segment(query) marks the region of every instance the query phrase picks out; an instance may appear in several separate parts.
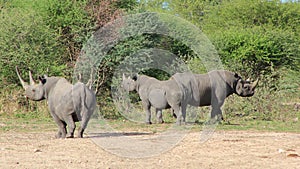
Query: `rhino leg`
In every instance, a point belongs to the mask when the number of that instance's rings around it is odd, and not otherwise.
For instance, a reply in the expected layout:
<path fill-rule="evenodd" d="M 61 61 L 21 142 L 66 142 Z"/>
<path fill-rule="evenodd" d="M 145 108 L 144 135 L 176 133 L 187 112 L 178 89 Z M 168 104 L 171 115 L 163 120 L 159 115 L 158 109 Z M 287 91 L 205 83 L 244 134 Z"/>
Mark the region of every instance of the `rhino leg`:
<path fill-rule="evenodd" d="M 66 130 L 66 123 L 58 118 L 58 117 L 55 113 L 51 112 L 51 114 L 53 118 L 53 119 L 57 125 L 58 127 L 58 131 L 55 137 L 58 138 L 65 138 L 66 136 L 67 131 Z"/>
<path fill-rule="evenodd" d="M 66 123 L 60 120 L 59 121 L 59 125 L 58 123 L 59 128 L 57 133 L 55 137 L 58 138 L 65 138 L 67 133 L 66 128 Z"/>
<path fill-rule="evenodd" d="M 213 106 L 212 108 L 211 115 L 211 119 L 217 119 L 215 120 L 219 121 L 223 120 L 222 112 L 220 106 Z"/>
<path fill-rule="evenodd" d="M 170 110 L 173 117 L 176 118 L 177 118 L 177 115 L 175 113 L 173 108 L 170 109 Z"/>
<path fill-rule="evenodd" d="M 186 112 L 187 104 L 183 104 L 181 105 L 182 117 L 182 124 L 185 125 L 186 121 Z"/>
<path fill-rule="evenodd" d="M 78 136 L 77 134 L 78 138 L 83 138 L 83 133 L 85 129 L 86 128 L 91 115 L 93 112 L 88 112 L 84 114 L 83 114 L 82 118 L 81 125 L 78 130 Z"/>
<path fill-rule="evenodd" d="M 177 118 L 176 123 L 177 125 L 181 125 L 182 118 L 182 114 L 181 107 L 178 105 L 176 105 L 171 108 L 173 108 L 175 115 L 176 113 Z"/>
<path fill-rule="evenodd" d="M 162 116 L 162 109 L 156 109 L 156 114 L 158 123 L 161 123 L 159 124 L 164 123 Z"/>
<path fill-rule="evenodd" d="M 74 136 L 74 132 L 76 125 L 75 127 L 75 123 L 73 119 L 72 115 L 68 115 L 67 117 L 66 115 L 65 121 L 68 127 L 69 131 L 67 135 L 65 136 L 68 138 L 73 138 Z"/>
<path fill-rule="evenodd" d="M 221 108 L 224 103 L 226 96 L 219 95 L 221 96 L 216 96 L 212 98 L 212 106 L 211 115 L 211 119 L 215 120 L 220 121 L 223 119 Z"/>
<path fill-rule="evenodd" d="M 148 102 L 142 101 L 143 107 L 146 113 L 146 124 L 152 124 L 151 121 L 151 109 L 150 111 L 151 106 L 149 102 L 147 101 Z"/>

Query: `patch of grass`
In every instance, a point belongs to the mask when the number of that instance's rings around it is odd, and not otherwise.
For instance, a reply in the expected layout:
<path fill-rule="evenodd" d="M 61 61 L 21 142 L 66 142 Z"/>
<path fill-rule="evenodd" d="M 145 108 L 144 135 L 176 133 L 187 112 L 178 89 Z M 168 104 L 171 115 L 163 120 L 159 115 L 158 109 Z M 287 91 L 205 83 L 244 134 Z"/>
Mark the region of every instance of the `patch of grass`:
<path fill-rule="evenodd" d="M 300 123 L 299 121 L 295 122 L 290 122 L 274 121 L 256 120 L 253 120 L 249 121 L 231 121 L 230 123 L 226 122 L 219 125 L 218 124 L 218 129 L 227 130 L 249 130 L 264 131 L 283 132 L 295 132 L 299 133 L 300 131 Z"/>
<path fill-rule="evenodd" d="M 262 131 L 285 132 L 295 132 L 300 133 L 300 112 L 295 115 L 295 118 L 288 121 L 265 120 L 257 119 L 253 119 L 240 117 L 236 117 L 230 120 L 223 121 L 218 124 L 216 130 L 247 130 Z M 169 129 L 175 125 L 175 120 L 173 119 L 169 122 L 161 124 L 154 123 L 150 125 L 143 123 L 133 122 L 125 119 L 121 120 L 113 120 L 105 120 L 105 123 L 115 130 L 122 132 L 127 132 L 131 131 L 140 132 L 161 133 Z M 201 131 L 205 123 L 205 119 L 199 119 L 194 123 L 190 123 L 186 126 L 190 127 L 192 132 L 196 132 Z"/>
<path fill-rule="evenodd" d="M 247 130 L 262 131 L 285 132 L 300 132 L 300 121 L 290 121 L 286 122 L 278 121 L 271 121 L 252 119 L 253 120 L 239 119 L 237 118 L 234 120 L 222 122 L 217 126 L 216 130 Z M 47 119 L 38 119 L 16 118 L 6 118 L 0 117 L 0 133 L 3 132 L 42 132 L 51 131 L 55 132 L 57 130 L 57 126 L 51 118 Z M 162 124 L 155 124 L 150 125 L 143 123 L 138 123 L 123 119 L 123 120 L 118 119 L 116 120 L 106 120 L 105 121 L 109 126 L 117 131 L 124 132 L 139 132 L 160 133 L 165 131 L 174 126 L 174 122 L 169 122 Z M 192 128 L 191 132 L 197 132 L 202 130 L 204 122 L 202 119 L 200 122 L 195 123 L 187 125 Z M 78 122 L 76 125 L 79 126 Z"/>
<path fill-rule="evenodd" d="M 37 119 L 21 118 L 1 117 L 0 118 L 0 133 L 3 132 L 41 132 L 57 130 L 56 124 L 54 122 L 51 118 L 47 119 Z"/>

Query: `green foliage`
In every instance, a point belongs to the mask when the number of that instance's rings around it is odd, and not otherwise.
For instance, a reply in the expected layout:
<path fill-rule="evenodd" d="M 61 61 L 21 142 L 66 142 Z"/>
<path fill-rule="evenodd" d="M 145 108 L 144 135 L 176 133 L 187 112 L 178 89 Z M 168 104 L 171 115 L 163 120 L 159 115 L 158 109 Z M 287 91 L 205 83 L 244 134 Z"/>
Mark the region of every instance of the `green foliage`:
<path fill-rule="evenodd" d="M 47 73 L 48 75 L 65 76 L 70 76 L 71 71 L 70 70 L 75 63 L 83 44 L 91 34 L 94 26 L 91 17 L 87 11 L 85 11 L 86 1 L 75 1 L 69 0 L 65 1 L 51 0 L 30 0 L 26 1 L 15 0 L 3 3 L 3 7 L 0 12 L 1 16 L 0 41 L 0 65 L 2 68 L 0 71 L 0 78 L 3 80 L 0 86 L 12 84 L 18 82 L 14 69 L 16 65 L 18 65 L 26 78 L 28 77 L 26 73 L 28 69 L 33 70 L 33 73 Z"/>
<path fill-rule="evenodd" d="M 205 27 L 212 26 L 211 28 L 214 29 L 218 28 L 219 32 L 221 30 L 235 27 L 240 28 L 251 28 L 257 26 L 270 26 L 275 27 L 281 29 L 288 29 L 293 31 L 298 32 L 300 23 L 299 19 L 300 13 L 299 3 L 283 3 L 279 0 L 271 0 L 273 1 L 265 0 L 234 0 L 228 1 L 223 1 L 218 5 L 212 6 L 207 8 L 206 15 L 204 22 Z"/>
<path fill-rule="evenodd" d="M 203 22 L 203 26 L 204 32 L 208 34 L 218 50 L 223 62 L 232 70 L 250 73 L 258 76 L 258 74 L 271 74 L 282 67 L 287 67 L 295 70 L 299 70 L 300 61 L 299 42 L 300 42 L 299 35 L 300 21 L 297 19 L 300 14 L 300 3 L 280 3 L 280 1 L 265 1 L 253 0 L 249 1 L 243 0 L 238 1 L 225 1 L 218 5 L 211 7 L 206 16 Z"/>
<path fill-rule="evenodd" d="M 83 1 L 79 0 L 73 1 L 75 0 L 67 0 L 63 1 L 59 0 L 50 0 L 48 6 L 45 10 L 46 14 L 45 20 L 46 24 L 58 34 L 59 38 L 57 39 L 61 45 L 63 43 L 63 50 L 68 52 L 62 55 L 64 62 L 71 62 L 73 65 L 79 54 L 83 44 L 87 41 L 87 38 L 91 36 L 91 31 L 94 27 L 92 22 L 92 18 L 84 8 L 87 4 L 87 1 L 83 0 Z"/>
<path fill-rule="evenodd" d="M 136 8 L 138 4 L 137 0 L 116 0 L 113 4 L 116 8 L 126 10 L 124 11 L 130 12 L 130 11 L 135 9 Z"/>
<path fill-rule="evenodd" d="M 65 67 L 62 61 L 59 57 L 62 52 L 60 49 L 61 44 L 56 41 L 57 35 L 53 30 L 49 29 L 47 25 L 44 25 L 43 18 L 33 11 L 27 9 L 15 8 L 3 8 L 0 13 L 1 17 L 0 24 L 2 25 L 0 28 L 0 68 L 1 66 L 0 77 L 2 81 L 0 85 L 2 87 L 8 85 L 17 83 L 17 78 L 15 72 L 15 66 L 20 66 L 22 70 L 26 70 L 31 69 L 37 72 L 47 72 L 46 69 L 50 70 L 54 69 L 56 71 L 49 74 L 58 74 L 62 75 Z"/>
<path fill-rule="evenodd" d="M 274 29 L 267 31 L 259 27 L 249 29 L 245 29 L 238 31 L 229 29 L 218 36 L 214 37 L 214 43 L 217 48 L 222 59 L 225 64 L 229 66 L 230 69 L 237 71 L 246 71 L 249 73 L 259 74 L 261 73 L 266 74 L 266 73 L 270 74 L 272 70 L 277 69 L 281 67 L 288 67 L 296 70 L 299 69 L 299 57 L 300 59 L 298 43 L 299 45 L 299 40 L 295 37 L 295 33 L 278 29 Z"/>

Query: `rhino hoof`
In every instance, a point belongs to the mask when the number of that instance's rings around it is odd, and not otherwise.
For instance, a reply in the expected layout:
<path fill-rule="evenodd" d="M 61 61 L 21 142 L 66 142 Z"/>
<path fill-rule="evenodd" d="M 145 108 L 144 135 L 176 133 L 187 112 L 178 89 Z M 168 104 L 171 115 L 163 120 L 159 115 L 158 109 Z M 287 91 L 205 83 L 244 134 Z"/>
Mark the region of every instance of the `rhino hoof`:
<path fill-rule="evenodd" d="M 151 125 L 153 123 L 151 122 L 147 122 L 145 123 Z"/>
<path fill-rule="evenodd" d="M 74 135 L 67 135 L 66 138 L 74 138 Z"/>
<path fill-rule="evenodd" d="M 157 123 L 162 124 L 165 122 L 162 120 Z"/>
<path fill-rule="evenodd" d="M 55 135 L 55 138 L 58 139 L 65 138 L 67 136 L 60 133 L 59 133 Z"/>
<path fill-rule="evenodd" d="M 176 122 L 176 125 L 181 126 L 182 125 L 186 125 L 186 122 L 183 122 L 179 121 L 181 122 Z"/>

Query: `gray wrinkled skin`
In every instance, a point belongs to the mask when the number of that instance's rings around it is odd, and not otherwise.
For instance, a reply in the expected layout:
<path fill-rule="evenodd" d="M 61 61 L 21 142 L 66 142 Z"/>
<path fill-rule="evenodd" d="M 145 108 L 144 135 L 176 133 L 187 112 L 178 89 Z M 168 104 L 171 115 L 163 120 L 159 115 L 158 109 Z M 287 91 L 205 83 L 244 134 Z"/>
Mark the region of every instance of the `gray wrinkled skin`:
<path fill-rule="evenodd" d="M 88 88 L 85 84 L 79 82 L 73 85 L 63 78 L 57 77 L 46 77 L 48 76 L 39 77 L 39 84 L 35 84 L 30 71 L 30 85 L 27 84 L 21 77 L 19 73 L 18 68 L 16 68 L 17 73 L 22 85 L 25 90 L 26 97 L 34 101 L 40 101 L 45 99 L 47 100 L 50 113 L 56 123 L 58 127 L 58 132 L 56 136 L 58 138 L 74 138 L 75 122 L 81 121 L 81 125 L 78 130 L 78 137 L 81 138 L 83 137 L 83 132 L 87 126 L 88 122 L 96 107 L 96 98 L 94 92 Z M 66 128 L 68 125 L 68 133 Z"/>
<path fill-rule="evenodd" d="M 238 74 L 228 71 L 222 70 L 212 71 L 205 74 L 178 73 L 177 73 L 170 78 L 174 79 L 181 89 L 182 93 L 181 105 L 181 109 L 178 110 L 174 109 L 174 110 L 177 115 L 177 123 L 185 122 L 186 112 L 186 108 L 188 104 L 194 106 L 212 106 L 211 114 L 211 118 L 216 118 L 219 120 L 223 119 L 222 114 L 221 108 L 226 98 L 234 93 L 242 97 L 249 97 L 254 95 L 254 91 L 257 85 L 258 80 L 252 83 L 248 81 L 243 80 Z"/>
<path fill-rule="evenodd" d="M 157 116 L 162 122 L 162 118 L 161 110 L 167 108 L 171 107 L 177 117 L 177 124 L 185 123 L 187 105 L 198 106 L 212 106 L 211 118 L 216 118 L 219 120 L 223 118 L 221 108 L 226 98 L 234 93 L 242 97 L 249 97 L 254 95 L 254 91 L 257 85 L 258 81 L 252 82 L 243 80 L 238 74 L 228 71 L 218 70 L 220 71 L 212 71 L 206 74 L 178 73 L 174 74 L 168 81 L 160 81 L 154 78 L 143 75 L 132 78 L 127 78 L 123 75 L 122 87 L 128 91 L 136 90 L 141 98 L 143 106 L 146 112 L 146 122 L 151 124 L 150 119 L 151 115 L 150 108 L 152 105 L 157 111 Z"/>
<path fill-rule="evenodd" d="M 151 77 L 144 75 L 138 75 L 132 78 L 128 77 L 127 79 L 124 74 L 121 86 L 128 92 L 131 91 L 137 91 L 141 99 L 143 108 L 145 110 L 146 114 L 146 122 L 147 124 L 151 124 L 151 112 L 150 110 L 151 106 L 155 108 L 156 113 L 157 117 L 159 123 L 163 123 L 162 114 L 162 109 L 166 109 L 172 107 L 179 107 L 180 103 L 181 94 L 180 90 L 178 86 L 173 80 L 161 81 L 158 80 L 152 77 Z"/>

